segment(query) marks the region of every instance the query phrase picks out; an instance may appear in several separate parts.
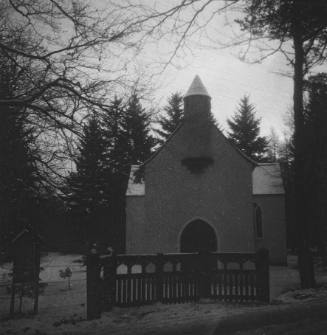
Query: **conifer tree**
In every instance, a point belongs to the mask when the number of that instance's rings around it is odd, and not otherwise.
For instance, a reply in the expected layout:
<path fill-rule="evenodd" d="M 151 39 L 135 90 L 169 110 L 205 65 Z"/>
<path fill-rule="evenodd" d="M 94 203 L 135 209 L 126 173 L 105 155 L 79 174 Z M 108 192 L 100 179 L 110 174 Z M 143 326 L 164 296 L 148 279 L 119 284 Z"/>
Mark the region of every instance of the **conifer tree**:
<path fill-rule="evenodd" d="M 135 164 L 139 165 L 150 157 L 155 141 L 153 137 L 150 133 L 150 116 L 141 105 L 140 100 L 137 94 L 133 94 L 125 104 L 122 99 L 115 97 L 110 106 L 107 112 L 103 117 L 103 121 L 104 135 L 106 143 L 106 157 L 105 161 L 106 177 L 110 182 L 109 188 L 106 192 L 109 196 L 108 234 L 109 238 L 109 242 L 118 252 L 124 252 L 125 202 L 125 197 L 131 165 Z"/>
<path fill-rule="evenodd" d="M 140 164 L 150 157 L 152 149 L 155 144 L 155 139 L 150 133 L 150 125 L 151 121 L 150 114 L 145 111 L 140 102 L 138 95 L 134 93 L 129 100 L 126 110 L 126 116 L 123 121 L 124 135 L 128 138 L 128 142 L 129 164 Z"/>
<path fill-rule="evenodd" d="M 108 206 L 108 198 L 106 194 L 106 186 L 109 181 L 105 177 L 105 143 L 102 129 L 99 121 L 95 115 L 92 115 L 83 128 L 83 133 L 78 146 L 78 155 L 75 161 L 76 167 L 76 172 L 72 172 L 68 179 L 68 185 L 70 192 L 68 196 L 68 204 L 72 211 L 72 215 L 83 225 L 83 231 L 85 240 L 93 241 L 98 238 L 100 227 L 99 221 L 104 209 Z"/>
<path fill-rule="evenodd" d="M 67 200 L 73 217 L 85 225 L 84 229 L 85 239 L 92 241 L 106 242 L 119 252 L 124 252 L 125 197 L 131 165 L 143 163 L 150 155 L 155 142 L 150 132 L 150 117 L 141 104 L 137 95 L 133 94 L 126 104 L 122 99 L 115 97 L 108 109 L 101 117 L 91 116 L 88 122 L 84 126 L 83 135 L 80 141 L 76 161 L 76 172 L 71 173 L 68 179 L 68 189 L 70 193 Z"/>
<path fill-rule="evenodd" d="M 110 169 L 111 173 L 115 173 L 128 174 L 131 164 L 142 164 L 151 155 L 152 149 L 155 144 L 155 140 L 150 131 L 151 115 L 145 111 L 141 104 L 138 95 L 134 93 L 125 105 L 122 99 L 116 97 L 112 102 L 107 114 L 103 115 L 103 124 L 106 143 L 106 167 Z"/>
<path fill-rule="evenodd" d="M 126 108 L 125 104 L 122 99 L 115 96 L 116 97 L 112 100 L 108 109 L 102 116 L 102 124 L 104 132 L 104 138 L 106 142 L 106 164 L 105 162 L 106 168 L 110 173 L 114 173 L 120 170 L 122 166 L 127 164 L 127 155 L 128 149 L 127 145 L 123 143 L 122 139 L 124 131 L 123 126 L 123 121 L 126 116 Z"/>
<path fill-rule="evenodd" d="M 228 134 L 228 139 L 242 151 L 246 155 L 250 158 L 256 161 L 261 161 L 264 159 L 264 155 L 267 149 L 267 141 L 265 137 L 259 137 L 260 127 L 260 119 L 256 118 L 255 113 L 255 108 L 249 101 L 249 96 L 244 96 L 241 100 L 238 109 L 235 114 L 232 118 L 227 120 L 227 122 L 230 128 L 230 132 Z"/>
<path fill-rule="evenodd" d="M 179 124 L 182 120 L 184 115 L 183 106 L 183 96 L 178 92 L 171 95 L 168 100 L 168 104 L 164 107 L 165 115 L 160 116 L 158 122 L 161 128 L 156 130 L 156 131 L 159 136 L 159 143 L 162 144 L 167 141 L 169 137 L 175 130 Z"/>
<path fill-rule="evenodd" d="M 104 133 L 104 138 L 106 143 L 105 156 L 105 175 L 107 180 L 110 180 L 110 184 L 107 184 L 106 193 L 108 197 L 107 235 L 107 241 L 117 252 L 124 252 L 124 226 L 125 194 L 127 185 L 130 166 L 128 159 L 129 155 L 128 139 L 123 124 L 126 117 L 126 105 L 121 98 L 115 97 L 111 103 L 109 108 L 102 117 L 102 121 Z"/>

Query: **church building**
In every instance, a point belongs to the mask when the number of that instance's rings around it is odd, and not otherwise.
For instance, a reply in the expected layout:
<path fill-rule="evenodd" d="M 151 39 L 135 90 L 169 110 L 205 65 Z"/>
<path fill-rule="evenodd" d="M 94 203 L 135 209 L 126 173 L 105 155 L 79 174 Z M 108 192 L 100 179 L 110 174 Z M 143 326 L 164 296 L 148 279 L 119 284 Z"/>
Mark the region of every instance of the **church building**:
<path fill-rule="evenodd" d="M 279 163 L 256 163 L 231 144 L 213 122 L 211 116 L 211 99 L 200 78 L 196 76 L 184 98 L 184 119 L 165 144 L 147 161 L 141 166 L 132 166 L 126 197 L 126 254 L 141 254 L 195 252 L 203 251 L 229 253 L 242 253 L 253 252 L 262 247 L 268 248 L 271 264 L 286 264 L 286 237 L 284 192 Z"/>

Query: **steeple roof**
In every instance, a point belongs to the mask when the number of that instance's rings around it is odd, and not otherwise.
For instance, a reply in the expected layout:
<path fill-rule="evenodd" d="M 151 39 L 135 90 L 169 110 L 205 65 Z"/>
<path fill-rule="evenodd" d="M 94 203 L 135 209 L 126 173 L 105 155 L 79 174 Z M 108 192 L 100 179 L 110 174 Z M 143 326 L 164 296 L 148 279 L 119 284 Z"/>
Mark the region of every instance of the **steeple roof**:
<path fill-rule="evenodd" d="M 197 74 L 193 80 L 193 81 L 184 97 L 190 96 L 193 95 L 204 95 L 210 97 L 210 96 L 207 91 L 200 78 Z"/>

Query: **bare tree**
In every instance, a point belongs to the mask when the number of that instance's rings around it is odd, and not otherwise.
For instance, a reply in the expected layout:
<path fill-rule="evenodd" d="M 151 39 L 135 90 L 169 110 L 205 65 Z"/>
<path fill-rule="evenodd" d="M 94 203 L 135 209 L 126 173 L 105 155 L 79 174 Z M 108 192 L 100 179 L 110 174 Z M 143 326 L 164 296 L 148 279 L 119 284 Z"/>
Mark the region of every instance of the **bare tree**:
<path fill-rule="evenodd" d="M 84 117 L 91 112 L 96 112 L 107 107 L 107 100 L 113 93 L 128 84 L 126 69 L 128 62 L 134 51 L 138 51 L 129 40 L 139 28 L 131 23 L 128 15 L 124 16 L 109 6 L 102 8 L 92 6 L 82 1 L 44 0 L 6 0 L 0 3 L 0 52 L 2 61 L 15 67 L 15 76 L 19 77 L 20 85 L 13 86 L 10 94 L 0 96 L 0 104 L 23 109 L 28 113 L 28 120 L 35 130 L 41 155 L 39 160 L 40 170 L 50 177 L 62 175 L 67 169 L 67 157 L 71 153 L 74 134 L 79 135 Z"/>
<path fill-rule="evenodd" d="M 278 135 L 273 127 L 270 128 L 270 133 L 268 137 L 268 146 L 267 155 L 268 161 L 275 162 L 277 162 L 279 157 L 279 151 L 281 144 L 280 140 Z"/>

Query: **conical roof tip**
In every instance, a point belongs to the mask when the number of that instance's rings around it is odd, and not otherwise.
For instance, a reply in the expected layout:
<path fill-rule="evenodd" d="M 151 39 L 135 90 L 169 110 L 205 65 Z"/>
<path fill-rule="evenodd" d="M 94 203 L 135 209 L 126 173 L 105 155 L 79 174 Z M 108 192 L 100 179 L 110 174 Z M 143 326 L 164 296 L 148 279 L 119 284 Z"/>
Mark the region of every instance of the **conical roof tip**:
<path fill-rule="evenodd" d="M 210 97 L 207 90 L 203 84 L 199 76 L 197 74 L 193 80 L 193 81 L 184 97 L 190 96 L 193 95 L 204 95 Z"/>

